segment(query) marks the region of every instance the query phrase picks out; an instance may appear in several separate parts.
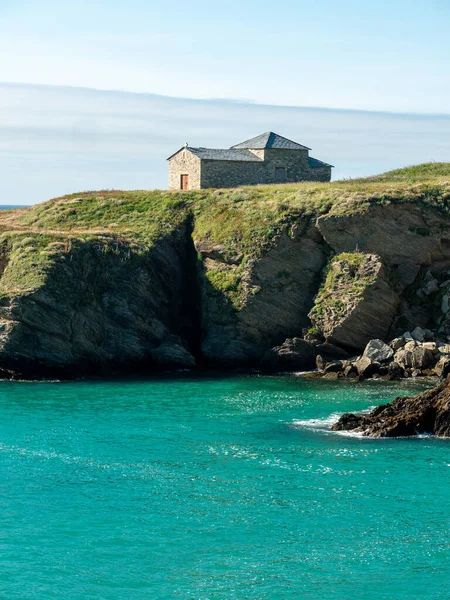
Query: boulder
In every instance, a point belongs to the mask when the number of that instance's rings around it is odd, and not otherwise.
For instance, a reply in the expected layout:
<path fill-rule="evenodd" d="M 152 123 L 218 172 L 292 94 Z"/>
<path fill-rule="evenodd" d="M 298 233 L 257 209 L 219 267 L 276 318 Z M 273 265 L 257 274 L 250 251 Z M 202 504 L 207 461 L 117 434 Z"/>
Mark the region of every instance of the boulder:
<path fill-rule="evenodd" d="M 367 344 L 363 354 L 363 356 L 368 357 L 371 361 L 384 362 L 392 358 L 394 354 L 394 350 L 380 339 L 374 339 Z"/>
<path fill-rule="evenodd" d="M 319 354 L 316 358 L 316 367 L 319 371 L 323 372 L 325 367 L 326 362 L 325 361 L 323 357 Z"/>
<path fill-rule="evenodd" d="M 423 289 L 424 295 L 428 295 L 439 292 L 440 289 L 438 281 L 436 279 L 432 279 L 426 283 Z"/>
<path fill-rule="evenodd" d="M 363 356 L 354 362 L 354 367 L 360 376 L 365 378 L 369 377 L 375 373 L 377 365 L 372 362 L 371 359 L 366 356 Z"/>
<path fill-rule="evenodd" d="M 413 341 L 407 341 L 403 349 L 407 352 L 412 352 L 417 345 L 418 345 L 416 341 L 412 340 Z"/>
<path fill-rule="evenodd" d="M 432 351 L 428 349 L 423 346 L 417 346 L 412 352 L 412 356 L 411 365 L 413 369 L 417 369 L 422 370 L 428 368 L 432 364 L 434 359 L 434 355 Z"/>
<path fill-rule="evenodd" d="M 394 352 L 403 347 L 406 343 L 406 341 L 404 337 L 400 337 L 393 339 L 390 344 L 391 348 L 395 351 Z"/>
<path fill-rule="evenodd" d="M 349 357 L 349 353 L 337 345 L 325 342 L 320 344 L 316 346 L 317 352 L 323 356 L 328 359 L 345 359 Z"/>
<path fill-rule="evenodd" d="M 437 353 L 438 351 L 437 345 L 436 342 L 425 342 L 421 345 L 425 348 L 429 350 L 434 353 Z"/>
<path fill-rule="evenodd" d="M 408 351 L 402 348 L 396 352 L 394 356 L 394 361 L 404 370 L 412 366 L 412 351 Z"/>
<path fill-rule="evenodd" d="M 314 369 L 316 365 L 316 351 L 314 346 L 305 340 L 298 338 L 287 338 L 283 344 L 272 348 L 265 353 L 261 361 L 261 365 L 264 369 L 272 371 L 285 370 L 293 371 L 310 370 Z"/>
<path fill-rule="evenodd" d="M 403 377 L 403 369 L 399 364 L 398 362 L 394 361 L 392 361 L 388 366 L 388 375 L 389 375 L 391 379 L 399 379 Z"/>
<path fill-rule="evenodd" d="M 426 330 L 423 329 L 419 327 L 416 327 L 411 333 L 412 338 L 416 341 L 422 342 L 425 341 L 426 335 Z"/>
<path fill-rule="evenodd" d="M 338 360 L 336 361 L 329 362 L 325 365 L 324 370 L 324 372 L 327 373 L 331 372 L 335 372 L 337 373 L 342 371 L 344 367 L 344 365 L 343 361 Z"/>
<path fill-rule="evenodd" d="M 348 363 L 346 367 L 343 369 L 343 373 L 344 377 L 354 377 L 358 375 L 357 369 L 355 368 L 354 364 L 350 363 Z"/>
<path fill-rule="evenodd" d="M 438 344 L 438 350 L 440 354 L 450 354 L 450 344 L 443 343 L 439 343 L 441 344 Z"/>
<path fill-rule="evenodd" d="M 440 358 L 434 367 L 434 373 L 440 377 L 446 376 L 450 371 L 450 357 L 445 355 Z"/>

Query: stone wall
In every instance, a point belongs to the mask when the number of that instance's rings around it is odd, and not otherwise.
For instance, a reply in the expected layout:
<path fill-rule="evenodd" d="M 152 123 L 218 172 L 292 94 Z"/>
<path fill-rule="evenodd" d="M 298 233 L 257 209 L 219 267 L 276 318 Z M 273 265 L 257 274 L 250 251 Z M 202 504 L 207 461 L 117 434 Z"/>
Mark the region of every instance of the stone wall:
<path fill-rule="evenodd" d="M 308 160 L 308 150 L 297 150 L 267 149 L 252 152 L 256 154 L 262 159 L 260 163 L 252 162 L 203 160 L 201 172 L 201 188 L 223 188 L 244 185 L 266 184 L 287 182 L 293 183 L 301 181 L 331 181 L 331 167 L 310 167 Z M 278 179 L 275 172 L 276 167 L 286 167 L 286 179 L 282 180 Z"/>
<path fill-rule="evenodd" d="M 272 149 L 265 149 L 265 181 L 261 183 L 280 183 L 280 179 L 276 179 L 275 171 L 276 167 L 286 167 L 286 177 L 285 182 L 295 182 L 312 179 L 312 175 L 308 160 L 308 150 L 294 150 Z"/>
<path fill-rule="evenodd" d="M 181 187 L 181 174 L 189 174 L 189 189 L 201 189 L 201 160 L 191 152 L 186 150 L 182 150 L 168 160 L 169 175 L 168 186 L 168 190 L 179 190 Z"/>
<path fill-rule="evenodd" d="M 331 167 L 327 167 L 310 167 L 310 176 L 308 179 L 309 181 L 328 182 L 331 180 Z"/>
<path fill-rule="evenodd" d="M 202 160 L 201 183 L 201 188 L 219 188 L 236 187 L 242 185 L 254 185 L 266 182 L 266 171 L 264 162 L 252 162 L 212 160 Z"/>
<path fill-rule="evenodd" d="M 223 188 L 250 185 L 278 183 L 286 182 L 291 183 L 302 181 L 319 181 L 326 182 L 331 180 L 331 167 L 310 167 L 308 160 L 308 150 L 300 150 L 266 149 L 251 151 L 260 158 L 261 162 L 252 161 L 212 160 L 205 159 L 201 160 L 188 150 L 182 150 L 169 160 L 169 190 L 180 190 L 181 174 L 189 174 L 189 189 Z M 286 167 L 286 179 L 279 179 L 276 175 L 276 167 Z"/>

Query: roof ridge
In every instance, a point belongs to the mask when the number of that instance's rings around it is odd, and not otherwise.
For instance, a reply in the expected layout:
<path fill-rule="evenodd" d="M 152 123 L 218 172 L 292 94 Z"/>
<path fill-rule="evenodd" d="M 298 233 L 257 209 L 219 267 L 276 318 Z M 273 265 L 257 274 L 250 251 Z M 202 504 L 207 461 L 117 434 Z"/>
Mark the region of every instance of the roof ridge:
<path fill-rule="evenodd" d="M 310 148 L 283 136 L 272 131 L 268 131 L 259 135 L 232 146 L 230 149 L 281 149 L 304 150 L 310 150 Z"/>

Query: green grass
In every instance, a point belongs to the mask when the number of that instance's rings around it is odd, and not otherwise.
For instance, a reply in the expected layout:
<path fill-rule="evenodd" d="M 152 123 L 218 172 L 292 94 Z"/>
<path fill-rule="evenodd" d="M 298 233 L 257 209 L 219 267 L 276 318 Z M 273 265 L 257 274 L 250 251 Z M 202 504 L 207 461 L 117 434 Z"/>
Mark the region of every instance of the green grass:
<path fill-rule="evenodd" d="M 14 295 L 29 292 L 39 287 L 44 282 L 47 275 L 60 254 L 61 248 L 65 248 L 65 241 L 59 240 L 53 236 L 36 234 L 27 234 L 13 233 L 8 235 L 3 234 L 0 238 L 0 246 L 2 250 L 2 255 L 7 257 L 6 265 L 0 281 L 0 294 L 5 295 Z"/>
<path fill-rule="evenodd" d="M 324 322 L 331 319 L 338 320 L 344 316 L 348 310 L 356 305 L 367 287 L 371 285 L 376 279 L 376 273 L 373 269 L 373 264 L 369 260 L 369 255 L 359 252 L 352 253 L 342 253 L 334 257 L 327 266 L 325 277 L 309 315 L 316 328 L 322 330 Z"/>
<path fill-rule="evenodd" d="M 437 177 L 450 177 L 450 163 L 436 162 L 431 162 L 407 167 L 394 170 L 370 178 L 366 178 L 366 181 L 374 180 L 383 181 L 405 181 L 412 183 L 419 181 L 423 181 Z"/>
<path fill-rule="evenodd" d="M 126 242 L 133 252 L 147 252 L 158 238 L 176 231 L 189 219 L 193 222 L 193 237 L 223 246 L 229 252 L 242 258 L 241 266 L 231 268 L 225 273 L 223 269 L 215 268 L 208 275 L 212 288 L 226 294 L 236 308 L 242 306 L 245 295 L 241 281 L 247 262 L 267 251 L 282 232 L 292 235 L 296 229 L 305 227 L 308 223 L 323 215 L 345 216 L 366 211 L 370 206 L 397 203 L 414 203 L 432 207 L 446 215 L 450 215 L 450 163 L 430 163 L 398 170 L 369 178 L 323 183 L 307 182 L 296 184 L 246 186 L 238 189 L 204 190 L 186 192 L 150 191 L 103 191 L 85 192 L 54 199 L 24 210 L 6 211 L 0 215 L 0 232 L 12 245 L 12 253 L 0 285 L 5 290 L 33 289 L 41 284 L 57 256 L 52 243 L 67 244 L 73 239 L 109 238 L 118 244 Z M 36 251 L 20 249 L 17 240 L 21 237 L 33 239 L 26 245 Z"/>
<path fill-rule="evenodd" d="M 189 197 L 166 192 L 152 191 L 133 191 L 129 192 L 103 191 L 70 195 L 40 204 L 18 214 L 15 226 L 28 227 L 38 231 L 77 232 L 113 232 L 120 236 L 129 236 L 149 244 L 160 236 L 171 232 L 185 220 L 190 205 Z"/>

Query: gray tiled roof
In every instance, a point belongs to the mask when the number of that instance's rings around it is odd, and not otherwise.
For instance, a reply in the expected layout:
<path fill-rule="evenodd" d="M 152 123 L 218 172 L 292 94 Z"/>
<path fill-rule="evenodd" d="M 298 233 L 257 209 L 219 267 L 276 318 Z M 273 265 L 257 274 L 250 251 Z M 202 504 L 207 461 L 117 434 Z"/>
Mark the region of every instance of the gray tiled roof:
<path fill-rule="evenodd" d="M 314 167 L 332 167 L 334 166 L 329 164 L 312 157 L 308 157 L 309 162 L 309 166 Z"/>
<path fill-rule="evenodd" d="M 199 148 L 187 147 L 187 149 L 195 155 L 202 159 L 211 160 L 241 161 L 261 162 L 262 160 L 248 150 L 228 149 L 219 149 Z"/>
<path fill-rule="evenodd" d="M 233 146 L 232 149 L 262 149 L 266 148 L 279 149 L 287 149 L 310 150 L 310 148 L 292 141 L 279 135 L 269 131 L 260 135 Z"/>

